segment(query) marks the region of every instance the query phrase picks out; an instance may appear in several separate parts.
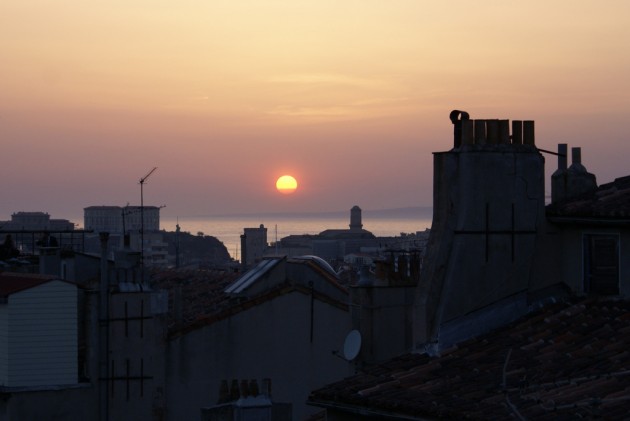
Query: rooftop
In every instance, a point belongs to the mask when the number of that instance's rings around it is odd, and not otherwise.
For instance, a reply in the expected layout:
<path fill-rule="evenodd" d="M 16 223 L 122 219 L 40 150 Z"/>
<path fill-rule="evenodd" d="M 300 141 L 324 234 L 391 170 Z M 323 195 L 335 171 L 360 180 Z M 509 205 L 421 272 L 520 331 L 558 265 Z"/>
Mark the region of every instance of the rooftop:
<path fill-rule="evenodd" d="M 475 339 L 468 340 L 434 358 L 424 354 L 406 354 L 379 365 L 366 368 L 362 373 L 312 392 L 309 402 L 316 405 L 360 414 L 377 416 L 466 418 L 471 419 L 567 419 L 601 417 L 609 419 L 620 419 L 626 417 L 630 401 L 630 301 L 586 300 L 581 302 L 551 304 L 512 324 Z"/>
<path fill-rule="evenodd" d="M 47 275 L 6 272 L 0 272 L 0 298 L 6 299 L 9 295 L 28 289 L 35 287 L 55 279 L 59 279 L 58 277 Z"/>
<path fill-rule="evenodd" d="M 547 207 L 547 212 L 548 216 L 565 217 L 608 218 L 614 219 L 623 218 L 630 218 L 630 175 L 616 179 L 612 182 L 600 185 L 597 189 L 593 191 L 562 203 L 552 204 Z"/>
<path fill-rule="evenodd" d="M 285 294 L 295 291 L 311 295 L 311 289 L 302 285 L 285 273 L 278 282 L 253 294 L 248 294 L 246 290 L 253 284 L 266 278 L 268 273 L 278 266 L 279 262 L 284 259 L 291 265 L 303 265 L 317 274 L 333 287 L 347 293 L 337 280 L 321 262 L 304 256 L 303 258 L 277 258 L 264 260 L 251 270 L 243 274 L 219 271 L 197 270 L 180 271 L 172 270 L 161 271 L 154 274 L 151 285 L 154 290 L 167 290 L 169 294 L 169 332 L 171 336 L 177 336 L 226 318 L 259 304 Z M 346 303 L 339 303 L 318 289 L 313 294 L 316 299 L 347 307 Z"/>

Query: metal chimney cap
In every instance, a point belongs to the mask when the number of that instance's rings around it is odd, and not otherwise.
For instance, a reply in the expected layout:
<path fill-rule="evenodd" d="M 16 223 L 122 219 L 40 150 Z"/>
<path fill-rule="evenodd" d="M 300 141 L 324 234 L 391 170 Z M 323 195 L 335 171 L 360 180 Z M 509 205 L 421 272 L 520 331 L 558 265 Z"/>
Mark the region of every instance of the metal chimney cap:
<path fill-rule="evenodd" d="M 450 120 L 454 125 L 459 120 L 469 120 L 469 115 L 467 112 L 458 110 L 453 110 L 449 115 Z"/>

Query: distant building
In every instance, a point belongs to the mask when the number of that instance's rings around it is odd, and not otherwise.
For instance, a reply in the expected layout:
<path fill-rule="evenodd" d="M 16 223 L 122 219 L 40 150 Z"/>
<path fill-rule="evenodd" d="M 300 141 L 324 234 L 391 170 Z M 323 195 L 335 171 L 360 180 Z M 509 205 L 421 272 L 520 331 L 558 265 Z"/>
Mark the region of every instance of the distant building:
<path fill-rule="evenodd" d="M 262 224 L 257 228 L 244 228 L 244 234 L 241 235 L 241 262 L 243 266 L 247 268 L 261 260 L 267 250 L 268 245 L 267 240 L 267 228 Z"/>
<path fill-rule="evenodd" d="M 117 206 L 92 206 L 84 208 L 84 226 L 86 230 L 91 230 L 95 232 L 86 240 L 86 252 L 98 253 L 100 249 L 98 234 L 107 231 L 110 235 L 109 247 L 110 255 L 124 247 L 124 234 L 129 235 L 129 247 L 133 250 L 139 251 L 143 248 L 144 254 L 144 263 L 149 266 L 166 266 L 168 262 L 168 247 L 160 231 L 160 207 L 154 206 L 127 206 L 123 207 Z M 144 226 L 141 225 L 144 218 Z M 144 240 L 144 246 L 141 245 Z"/>
<path fill-rule="evenodd" d="M 21 254 L 36 254 L 38 246 L 54 245 L 66 249 L 81 250 L 83 247 L 83 230 L 75 230 L 75 224 L 66 219 L 51 219 L 49 213 L 39 212 L 25 212 L 22 211 L 11 214 L 11 221 L 0 221 L 0 242 L 4 242 L 10 234 L 10 241 Z"/>
<path fill-rule="evenodd" d="M 91 206 L 84 208 L 84 228 L 87 230 L 92 230 L 96 233 L 103 232 L 108 232 L 111 234 L 118 234 L 138 232 L 143 228 L 145 232 L 152 232 L 160 230 L 160 208 L 156 206 L 127 206 L 123 207 L 117 206 Z M 144 227 L 142 227 L 142 219 L 144 219 Z"/>
<path fill-rule="evenodd" d="M 398 236 L 390 237 L 377 237 L 370 231 L 363 229 L 361 208 L 355 205 L 351 208 L 349 229 L 327 229 L 317 234 L 292 235 L 282 238 L 269 250 L 268 255 L 285 255 L 289 256 L 312 255 L 318 256 L 337 268 L 350 265 L 356 270 L 360 269 L 357 260 L 351 256 L 370 253 L 370 261 L 381 256 L 384 251 L 395 249 L 399 250 L 414 251 L 424 250 L 429 236 L 429 230 L 408 234 L 402 233 Z"/>
<path fill-rule="evenodd" d="M 107 232 L 111 234 L 122 233 L 123 229 L 122 224 L 122 218 L 123 208 L 116 206 L 92 206 L 84 208 L 84 229 L 93 230 L 97 233 L 102 232 Z"/>
<path fill-rule="evenodd" d="M 351 210 L 351 217 L 350 224 L 349 226 L 351 231 L 359 231 L 363 228 L 361 210 L 356 204 Z"/>
<path fill-rule="evenodd" d="M 67 231 L 74 230 L 74 223 L 66 219 L 51 219 L 49 213 L 39 212 L 27 212 L 22 211 L 11 214 L 11 221 L 0 221 L 0 231 L 18 230 L 41 231 Z"/>

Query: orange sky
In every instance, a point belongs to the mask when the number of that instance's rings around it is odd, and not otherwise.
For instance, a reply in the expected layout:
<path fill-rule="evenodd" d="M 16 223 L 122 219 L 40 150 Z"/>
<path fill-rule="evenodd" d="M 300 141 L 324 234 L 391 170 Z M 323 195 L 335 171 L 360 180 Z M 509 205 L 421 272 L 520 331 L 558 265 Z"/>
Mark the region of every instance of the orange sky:
<path fill-rule="evenodd" d="M 630 140 L 626 128 L 630 102 L 630 2 L 621 1 L 433 2 L 414 0 L 242 0 L 26 1 L 8 0 L 0 3 L 0 180 L 0 220 L 17 211 L 47 210 L 54 217 L 81 217 L 83 206 L 139 203 L 139 178 L 156 165 L 158 169 L 145 186 L 145 204 L 166 205 L 163 216 L 279 211 L 346 210 L 357 204 L 366 210 L 432 204 L 432 152 L 451 148 L 452 128 L 447 116 L 453 108 L 468 110 L 473 118 L 535 119 L 538 147 L 554 150 L 559 141 L 582 147 L 583 163 L 602 183 L 629 173 Z M 279 195 L 274 188 L 278 175 L 294 174 L 301 186 L 294 195 Z M 547 156 L 547 174 L 552 173 L 556 158 Z"/>

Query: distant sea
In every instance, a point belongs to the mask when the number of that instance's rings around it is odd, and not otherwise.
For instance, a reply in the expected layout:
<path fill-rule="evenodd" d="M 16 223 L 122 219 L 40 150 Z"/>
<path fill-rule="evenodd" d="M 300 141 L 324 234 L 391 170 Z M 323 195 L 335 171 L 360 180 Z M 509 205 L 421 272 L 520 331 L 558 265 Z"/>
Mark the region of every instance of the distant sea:
<path fill-rule="evenodd" d="M 206 235 L 214 236 L 224 244 L 231 256 L 235 259 L 240 259 L 240 236 L 245 228 L 252 228 L 259 227 L 262 223 L 268 230 L 268 241 L 272 242 L 290 235 L 311 234 L 316 234 L 327 229 L 348 229 L 350 220 L 350 211 L 342 212 L 308 213 L 291 214 L 277 213 L 231 215 L 199 216 L 161 216 L 161 230 L 175 231 L 178 222 L 181 230 L 195 235 L 200 232 Z M 362 216 L 363 228 L 378 236 L 397 236 L 403 233 L 414 233 L 431 227 L 432 208 L 414 207 L 410 208 L 379 210 L 372 211 L 363 209 Z"/>

